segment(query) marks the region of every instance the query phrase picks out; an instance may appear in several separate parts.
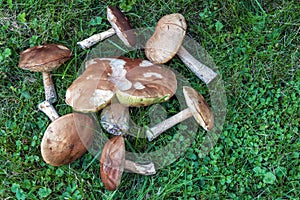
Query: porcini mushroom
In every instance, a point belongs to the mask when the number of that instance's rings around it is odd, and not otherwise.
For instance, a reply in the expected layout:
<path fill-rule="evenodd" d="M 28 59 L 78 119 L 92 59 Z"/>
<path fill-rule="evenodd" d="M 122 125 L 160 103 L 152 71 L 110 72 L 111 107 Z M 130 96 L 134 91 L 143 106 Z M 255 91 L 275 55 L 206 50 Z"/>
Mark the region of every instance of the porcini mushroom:
<path fill-rule="evenodd" d="M 123 41 L 126 46 L 131 47 L 135 45 L 135 34 L 131 27 L 127 18 L 118 8 L 110 6 L 108 6 L 107 9 L 107 18 L 112 27 L 108 30 L 107 31 L 96 34 L 84 40 L 77 43 L 81 48 L 86 49 L 90 47 L 98 42 L 103 40 L 115 34 Z"/>
<path fill-rule="evenodd" d="M 185 99 L 186 103 L 188 107 L 175 115 L 169 118 L 158 124 L 146 131 L 146 135 L 149 141 L 151 141 L 157 137 L 163 132 L 181 122 L 193 116 L 196 121 L 206 130 L 209 131 L 213 129 L 214 125 L 214 120 L 213 115 L 209 107 L 209 106 L 202 95 L 198 93 L 195 89 L 192 88 L 187 86 L 183 86 L 183 92 Z"/>
<path fill-rule="evenodd" d="M 44 44 L 46 45 L 35 46 L 27 49 L 22 52 L 21 51 L 19 65 L 20 68 L 36 72 L 42 72 L 46 100 L 52 103 L 57 102 L 57 96 L 51 75 L 51 71 L 55 70 L 60 66 L 72 56 L 72 52 L 66 47 L 62 45 L 58 44 Z"/>
<path fill-rule="evenodd" d="M 111 104 L 103 109 L 101 113 L 101 124 L 108 133 L 115 135 L 121 135 L 127 132 L 129 128 L 129 121 L 130 117 L 129 112 L 129 108 L 119 103 L 111 103 Z"/>
<path fill-rule="evenodd" d="M 74 110 L 81 112 L 96 112 L 108 105 L 115 94 L 121 104 L 128 106 L 144 106 L 159 102 L 165 101 L 172 97 L 175 94 L 177 86 L 177 82 L 175 74 L 170 70 L 159 65 L 155 65 L 148 61 L 141 59 L 133 59 L 122 57 L 118 58 L 95 58 L 87 61 L 85 64 L 86 69 L 71 85 L 67 90 L 66 95 L 66 103 L 74 108 Z"/>
<path fill-rule="evenodd" d="M 154 34 L 150 37 L 145 46 L 145 51 L 147 58 L 151 61 L 155 63 L 166 63 L 177 54 L 184 64 L 192 71 L 203 81 L 207 84 L 211 82 L 217 75 L 214 71 L 207 66 L 201 63 L 190 54 L 182 45 L 183 39 L 184 39 L 187 27 L 185 19 L 182 15 L 178 13 L 166 15 L 159 20 L 156 26 Z"/>
<path fill-rule="evenodd" d="M 125 147 L 124 138 L 121 136 L 115 136 L 105 143 L 103 148 L 100 160 L 100 176 L 103 183 L 106 189 L 111 190 L 116 190 L 120 183 L 122 175 L 124 170 L 131 172 L 140 174 L 145 175 L 151 175 L 156 173 L 155 168 L 153 163 L 145 164 L 141 164 L 130 161 L 125 159 Z"/>
<path fill-rule="evenodd" d="M 71 163 L 82 156 L 93 142 L 94 136 L 94 121 L 89 115 L 80 113 L 72 113 L 59 117 L 59 116 L 53 106 L 49 102 L 45 101 L 39 104 L 39 109 L 45 113 L 52 121 L 50 125 L 47 128 L 42 139 L 41 146 L 41 153 L 44 161 L 48 164 L 54 166 L 59 166 Z"/>

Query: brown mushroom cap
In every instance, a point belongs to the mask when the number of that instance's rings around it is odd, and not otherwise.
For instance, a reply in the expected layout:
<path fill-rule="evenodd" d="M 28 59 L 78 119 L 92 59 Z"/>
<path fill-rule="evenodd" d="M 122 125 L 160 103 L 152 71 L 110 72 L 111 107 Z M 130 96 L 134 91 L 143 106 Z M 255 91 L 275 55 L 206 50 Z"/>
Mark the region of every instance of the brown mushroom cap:
<path fill-rule="evenodd" d="M 119 186 L 124 169 L 125 161 L 125 147 L 124 138 L 121 136 L 116 136 L 112 138 L 104 145 L 101 156 L 100 161 L 100 173 L 101 179 L 106 189 L 113 191 L 114 190 Z"/>
<path fill-rule="evenodd" d="M 177 52 L 182 44 L 186 31 L 187 26 L 185 19 L 182 15 L 178 13 L 166 15 L 159 20 L 156 26 L 154 34 L 150 38 L 146 43 L 145 48 L 145 54 L 149 60 L 155 63 L 165 63 L 169 61 L 173 57 L 174 57 Z"/>
<path fill-rule="evenodd" d="M 72 106 L 73 109 L 80 112 L 97 112 L 108 104 L 114 95 L 115 85 L 107 79 L 112 72 L 109 62 L 105 62 L 98 58 L 89 60 L 85 63 L 86 69 L 71 85 L 66 92 L 66 98 L 65 100 L 68 105 Z"/>
<path fill-rule="evenodd" d="M 107 18 L 110 23 L 114 29 L 119 38 L 123 41 L 125 45 L 131 47 L 135 45 L 136 41 L 136 36 L 127 18 L 118 8 L 110 6 L 108 6 L 107 9 Z"/>
<path fill-rule="evenodd" d="M 176 92 L 177 86 L 177 82 L 175 74 L 169 69 L 160 65 L 154 64 L 149 61 L 140 59 L 136 59 L 131 62 L 128 62 L 127 65 L 131 65 L 136 66 L 127 72 L 125 79 L 128 81 L 128 85 L 123 84 L 123 88 L 119 87 L 116 93 L 118 99 L 121 104 L 134 107 L 139 106 L 145 106 L 156 103 L 165 101 L 171 98 Z"/>
<path fill-rule="evenodd" d="M 195 119 L 205 130 L 212 130 L 214 126 L 214 118 L 209 106 L 202 95 L 198 93 L 195 89 L 192 88 L 187 86 L 183 86 L 183 92 L 185 99 L 186 103 Z"/>
<path fill-rule="evenodd" d="M 27 49 L 22 52 L 21 51 L 20 58 L 19 67 L 23 69 L 24 69 L 37 72 L 49 72 L 56 69 L 62 64 L 66 61 L 69 60 L 72 55 L 72 52 L 66 47 L 62 45 L 58 44 L 44 44 L 46 45 L 35 46 Z"/>
<path fill-rule="evenodd" d="M 53 166 L 59 166 L 70 163 L 81 157 L 87 150 L 88 147 L 92 144 L 94 136 L 94 124 L 93 119 L 89 116 L 84 114 L 76 113 L 72 113 L 63 116 L 55 120 L 49 125 L 44 134 L 41 144 L 41 153 L 43 158 L 45 162 Z"/>
<path fill-rule="evenodd" d="M 82 112 L 97 112 L 111 102 L 112 97 L 116 94 L 121 104 L 128 106 L 144 106 L 163 101 L 165 101 L 175 94 L 177 87 L 177 82 L 175 74 L 170 70 L 159 65 L 155 65 L 148 61 L 141 59 L 131 59 L 129 58 L 121 57 L 119 58 L 95 58 L 86 62 L 86 69 L 71 85 L 67 90 L 66 95 L 66 103 L 74 108 L 74 110 Z"/>

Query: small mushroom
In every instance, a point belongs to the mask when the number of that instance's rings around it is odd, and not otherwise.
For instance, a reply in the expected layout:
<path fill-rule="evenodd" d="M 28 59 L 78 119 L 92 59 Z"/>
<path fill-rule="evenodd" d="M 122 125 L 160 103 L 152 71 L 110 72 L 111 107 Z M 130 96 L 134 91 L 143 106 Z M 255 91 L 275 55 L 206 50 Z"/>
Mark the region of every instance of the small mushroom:
<path fill-rule="evenodd" d="M 166 15 L 159 20 L 156 26 L 154 34 L 150 37 L 145 46 L 145 51 L 147 58 L 151 61 L 155 63 L 165 63 L 172 59 L 176 53 L 186 66 L 192 71 L 203 81 L 207 84 L 213 80 L 217 75 L 214 71 L 205 65 L 201 63 L 196 59 L 182 46 L 181 47 L 186 31 L 187 27 L 185 19 L 182 15 L 178 13 Z"/>
<path fill-rule="evenodd" d="M 90 116 L 86 114 L 76 113 L 72 113 L 59 117 L 59 116 L 54 108 L 47 100 L 39 104 L 39 109 L 45 113 L 52 121 L 50 125 L 47 128 L 42 139 L 41 146 L 41 153 L 44 161 L 50 165 L 55 166 L 59 166 L 71 163 L 82 156 L 93 142 L 94 136 L 94 121 Z"/>
<path fill-rule="evenodd" d="M 157 137 L 162 133 L 168 129 L 185 120 L 193 116 L 197 122 L 198 123 L 206 130 L 209 131 L 213 129 L 214 125 L 214 120 L 213 115 L 209 107 L 209 106 L 202 95 L 192 88 L 187 86 L 183 86 L 183 92 L 185 99 L 188 108 L 185 109 L 173 116 L 156 125 L 149 130 L 146 131 L 146 135 L 149 141 L 151 141 Z"/>
<path fill-rule="evenodd" d="M 108 30 L 107 31 L 96 34 L 84 40 L 77 43 L 81 48 L 86 49 L 92 46 L 98 42 L 103 40 L 115 34 L 123 41 L 126 46 L 130 47 L 134 46 L 136 41 L 135 36 L 135 34 L 131 27 L 127 18 L 118 8 L 110 6 L 108 6 L 107 9 L 107 18 L 112 27 Z"/>
<path fill-rule="evenodd" d="M 115 135 L 121 135 L 125 133 L 129 130 L 129 121 L 130 117 L 129 112 L 129 108 L 119 103 L 113 103 L 108 106 L 102 110 L 101 115 L 101 124 L 108 133 Z"/>
<path fill-rule="evenodd" d="M 85 63 L 86 70 L 75 80 L 67 90 L 66 95 L 66 103 L 74 108 L 74 110 L 81 112 L 96 112 L 108 105 L 115 94 L 121 104 L 128 106 L 144 106 L 159 102 L 165 101 L 172 97 L 175 93 L 177 88 L 177 82 L 175 74 L 170 70 L 159 65 L 155 65 L 148 61 L 141 59 L 133 59 L 122 57 L 120 58 L 96 58 L 89 60 Z"/>
<path fill-rule="evenodd" d="M 124 138 L 121 136 L 115 136 L 108 141 L 104 146 L 101 156 L 100 161 L 100 176 L 103 183 L 106 189 L 113 191 L 119 186 L 124 169 L 125 170 L 135 173 L 145 175 L 151 175 L 156 173 L 155 168 L 153 163 L 145 164 L 141 164 L 133 162 L 134 161 L 125 160 L 125 147 Z"/>
<path fill-rule="evenodd" d="M 22 52 L 21 51 L 19 65 L 20 68 L 36 72 L 42 72 L 44 88 L 45 92 L 46 100 L 52 103 L 57 102 L 57 96 L 51 75 L 51 71 L 55 70 L 60 66 L 72 56 L 72 52 L 66 47 L 62 45 L 58 44 L 44 44 L 46 45 L 35 46 L 27 49 Z"/>

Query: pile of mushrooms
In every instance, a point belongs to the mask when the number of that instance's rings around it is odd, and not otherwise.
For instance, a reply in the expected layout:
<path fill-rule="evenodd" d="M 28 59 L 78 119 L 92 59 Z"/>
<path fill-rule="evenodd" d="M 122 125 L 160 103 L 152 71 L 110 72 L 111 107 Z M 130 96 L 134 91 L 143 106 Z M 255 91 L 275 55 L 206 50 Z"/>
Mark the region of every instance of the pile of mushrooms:
<path fill-rule="evenodd" d="M 82 74 L 76 78 L 66 91 L 65 100 L 66 104 L 72 107 L 74 112 L 60 117 L 52 104 L 58 100 L 51 77 L 50 72 L 56 69 L 71 57 L 72 53 L 67 47 L 59 44 L 47 44 L 29 48 L 21 53 L 19 67 L 33 71 L 43 72 L 43 76 L 46 100 L 38 105 L 39 110 L 45 113 L 51 121 L 44 134 L 41 144 L 41 153 L 45 162 L 54 166 L 69 164 L 81 157 L 93 143 L 96 128 L 94 119 L 90 114 L 102 110 L 100 122 L 103 128 L 110 134 L 115 135 L 104 145 L 100 159 L 100 176 L 107 190 L 116 190 L 120 183 L 122 174 L 125 171 L 146 175 L 156 174 L 155 163 L 136 163 L 126 159 L 124 138 L 129 130 L 130 107 L 136 107 L 147 106 L 167 101 L 177 92 L 177 81 L 174 72 L 161 64 L 166 63 L 176 55 L 202 80 L 207 84 L 213 80 L 217 75 L 213 70 L 193 58 L 182 45 L 187 27 L 184 17 L 179 13 L 163 16 L 157 23 L 154 33 L 145 44 L 145 53 L 148 60 L 139 58 L 132 59 L 125 57 L 102 57 L 90 59 L 85 62 L 85 68 Z M 182 121 L 193 116 L 198 123 L 208 132 L 214 128 L 214 119 L 210 108 L 203 96 L 191 87 L 183 86 L 183 93 L 188 108 L 152 127 L 145 133 L 149 141 L 151 141 L 170 128 Z M 135 34 L 124 14 L 118 9 L 114 7 L 107 7 L 107 18 L 113 28 L 107 31 L 94 35 L 89 38 L 79 42 L 78 45 L 84 49 L 88 48 L 100 41 L 116 33 L 125 45 L 131 47 L 135 45 Z"/>

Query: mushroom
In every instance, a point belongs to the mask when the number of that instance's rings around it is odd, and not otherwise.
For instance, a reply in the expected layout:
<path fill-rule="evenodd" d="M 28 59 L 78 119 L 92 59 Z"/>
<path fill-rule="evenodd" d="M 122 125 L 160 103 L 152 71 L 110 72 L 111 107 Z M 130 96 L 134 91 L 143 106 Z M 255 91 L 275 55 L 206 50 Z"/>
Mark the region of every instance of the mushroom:
<path fill-rule="evenodd" d="M 192 88 L 187 86 L 183 86 L 183 92 L 185 99 L 186 103 L 188 107 L 175 115 L 169 118 L 158 124 L 146 131 L 146 135 L 149 141 L 151 141 L 157 137 L 163 132 L 181 122 L 193 116 L 196 121 L 206 130 L 209 131 L 213 129 L 214 125 L 214 120 L 213 115 L 209 107 L 209 106 L 202 95 L 198 93 L 195 89 Z"/>
<path fill-rule="evenodd" d="M 125 159 L 125 147 L 124 138 L 121 136 L 115 136 L 105 143 L 101 156 L 100 161 L 100 176 L 103 183 L 106 189 L 113 191 L 119 186 L 124 169 L 125 170 L 135 173 L 145 175 L 151 175 L 156 173 L 154 165 L 152 162 L 148 164 L 141 164 Z"/>
<path fill-rule="evenodd" d="M 129 130 L 129 121 L 130 117 L 129 112 L 129 108 L 119 103 L 112 103 L 101 111 L 101 124 L 108 133 L 115 135 L 121 135 L 125 133 Z"/>
<path fill-rule="evenodd" d="M 90 47 L 96 43 L 105 39 L 115 34 L 123 41 L 126 46 L 130 47 L 134 46 L 136 41 L 135 36 L 135 34 L 131 27 L 127 18 L 118 8 L 110 6 L 108 6 L 107 9 L 107 18 L 112 27 L 108 30 L 107 31 L 96 34 L 84 40 L 77 43 L 81 48 L 86 49 Z"/>
<path fill-rule="evenodd" d="M 120 102 L 122 104 L 128 106 L 144 106 L 159 102 L 168 100 L 171 96 L 175 94 L 177 86 L 176 76 L 172 71 L 161 66 L 155 65 L 148 61 L 140 59 L 133 59 L 122 57 L 120 58 L 95 58 L 87 61 L 85 64 L 86 69 L 71 85 L 67 90 L 66 95 L 66 103 L 74 108 L 74 110 L 81 112 L 96 112 L 108 105 L 115 94 Z"/>
<path fill-rule="evenodd" d="M 190 70 L 194 72 L 199 78 L 207 84 L 211 82 L 217 75 L 214 71 L 205 65 L 201 63 L 196 59 L 182 46 L 181 47 L 186 31 L 187 27 L 185 19 L 182 15 L 178 13 L 166 15 L 159 20 L 156 26 L 154 34 L 150 37 L 145 46 L 145 51 L 147 58 L 151 61 L 155 63 L 166 63 L 177 54 L 184 64 L 188 66 Z"/>
<path fill-rule="evenodd" d="M 41 146 L 41 153 L 44 161 L 49 164 L 53 166 L 59 166 L 71 163 L 82 156 L 87 150 L 93 142 L 94 136 L 94 121 L 89 115 L 80 113 L 72 113 L 59 117 L 59 116 L 54 108 L 47 100 L 39 104 L 39 109 L 45 113 L 52 121 L 50 125 L 47 128 L 42 139 Z"/>
<path fill-rule="evenodd" d="M 22 52 L 21 51 L 19 65 L 20 68 L 36 72 L 42 72 L 46 100 L 52 103 L 57 102 L 57 96 L 51 75 L 51 71 L 55 70 L 60 66 L 72 56 L 72 52 L 66 47 L 62 45 L 58 44 L 44 44 L 46 45 L 35 46 L 27 49 Z"/>

